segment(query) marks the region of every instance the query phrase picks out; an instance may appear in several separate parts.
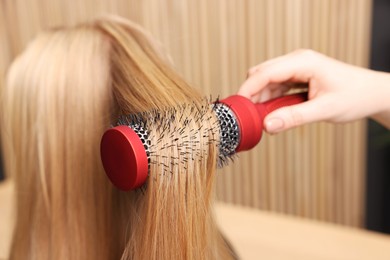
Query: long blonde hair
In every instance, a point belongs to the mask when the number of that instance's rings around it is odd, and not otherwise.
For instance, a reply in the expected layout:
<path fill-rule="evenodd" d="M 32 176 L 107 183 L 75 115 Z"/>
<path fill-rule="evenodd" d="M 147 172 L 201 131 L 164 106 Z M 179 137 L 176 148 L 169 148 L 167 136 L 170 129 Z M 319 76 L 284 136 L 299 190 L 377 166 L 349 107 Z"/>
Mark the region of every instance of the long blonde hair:
<path fill-rule="evenodd" d="M 126 193 L 116 190 L 109 182 L 100 163 L 99 146 L 101 134 L 122 115 L 177 106 L 189 103 L 196 107 L 204 105 L 199 94 L 182 80 L 157 49 L 151 38 L 138 26 L 116 17 L 108 17 L 70 28 L 61 28 L 41 33 L 13 63 L 9 70 L 6 85 L 1 91 L 1 139 L 6 173 L 14 179 L 16 187 L 17 205 L 17 217 L 10 259 L 135 259 L 227 259 L 231 255 L 217 229 L 212 213 L 213 188 L 217 153 L 216 134 L 209 130 L 199 131 L 197 135 L 184 137 L 195 139 L 198 146 L 197 152 L 189 155 L 185 164 L 175 163 L 162 167 L 167 162 L 180 159 L 178 146 L 166 149 L 161 148 L 161 156 L 154 158 L 156 164 L 152 165 L 146 188 Z M 204 123 L 193 119 L 186 131 L 193 128 L 215 124 L 211 110 L 205 112 L 211 114 Z M 195 115 L 184 111 L 189 120 Z M 182 127 L 182 121 L 175 121 L 176 127 Z"/>

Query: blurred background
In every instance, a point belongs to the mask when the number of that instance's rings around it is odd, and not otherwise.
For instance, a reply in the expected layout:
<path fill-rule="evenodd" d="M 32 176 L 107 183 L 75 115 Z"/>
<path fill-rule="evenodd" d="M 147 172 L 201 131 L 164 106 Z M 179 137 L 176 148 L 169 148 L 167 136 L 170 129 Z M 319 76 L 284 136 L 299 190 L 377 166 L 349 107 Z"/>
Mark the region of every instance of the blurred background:
<path fill-rule="evenodd" d="M 7 67 L 37 33 L 48 28 L 79 23 L 90 20 L 102 14 L 116 14 L 135 21 L 150 31 L 172 57 L 178 70 L 188 82 L 207 96 L 224 97 L 235 93 L 245 79 L 248 68 L 263 61 L 299 48 L 310 48 L 346 62 L 375 69 L 390 71 L 390 2 L 385 0 L 214 0 L 185 1 L 181 0 L 94 0 L 76 1 L 54 0 L 0 0 L 0 78 L 3 85 Z M 390 233 L 390 132 L 375 123 L 364 120 L 342 125 L 319 123 L 302 127 L 274 136 L 264 135 L 260 144 L 254 150 L 239 155 L 234 164 L 219 171 L 217 183 L 217 197 L 219 201 L 360 228 L 366 228 Z M 0 180 L 6 173 L 0 172 Z"/>

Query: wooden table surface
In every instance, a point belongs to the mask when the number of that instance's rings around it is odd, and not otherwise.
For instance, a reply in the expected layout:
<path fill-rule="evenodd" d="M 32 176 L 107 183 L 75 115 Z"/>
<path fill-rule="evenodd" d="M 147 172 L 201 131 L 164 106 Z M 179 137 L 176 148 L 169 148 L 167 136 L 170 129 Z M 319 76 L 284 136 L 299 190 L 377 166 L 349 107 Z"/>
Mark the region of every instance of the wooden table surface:
<path fill-rule="evenodd" d="M 218 222 L 222 231 L 234 246 L 241 259 L 264 259 L 313 260 L 338 259 L 346 260 L 350 259 L 357 260 L 361 259 L 390 260 L 390 236 L 372 232 L 329 224 L 293 217 L 246 208 L 223 204 L 217 204 L 215 208 Z M 8 253 L 9 241 L 12 232 L 13 220 L 12 206 L 13 202 L 13 188 L 10 181 L 0 183 L 0 259 L 5 259 Z"/>
<path fill-rule="evenodd" d="M 304 260 L 308 259 L 313 260 L 337 259 L 344 260 L 390 260 L 390 236 L 364 230 L 352 228 L 289 216 L 222 204 L 216 206 L 218 221 L 223 232 L 234 246 L 239 256 L 243 259 L 269 259 L 276 260 L 280 259 L 297 260 Z"/>

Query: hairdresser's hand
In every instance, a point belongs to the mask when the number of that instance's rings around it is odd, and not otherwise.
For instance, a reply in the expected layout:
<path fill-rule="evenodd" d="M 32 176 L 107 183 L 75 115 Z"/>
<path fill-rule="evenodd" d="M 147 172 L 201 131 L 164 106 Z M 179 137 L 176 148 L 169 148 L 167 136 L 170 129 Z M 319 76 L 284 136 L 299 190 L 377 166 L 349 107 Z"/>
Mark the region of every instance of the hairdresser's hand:
<path fill-rule="evenodd" d="M 266 131 L 275 133 L 289 129 L 293 127 L 316 121 L 346 122 L 370 116 L 374 116 L 380 121 L 390 127 L 390 74 L 366 69 L 346 64 L 311 50 L 299 50 L 265 62 L 251 68 L 248 73 L 248 77 L 239 90 L 238 94 L 248 97 L 254 102 L 262 102 L 282 95 L 289 90 L 294 83 L 309 83 L 309 101 L 296 105 L 279 109 L 269 114 L 264 120 Z"/>

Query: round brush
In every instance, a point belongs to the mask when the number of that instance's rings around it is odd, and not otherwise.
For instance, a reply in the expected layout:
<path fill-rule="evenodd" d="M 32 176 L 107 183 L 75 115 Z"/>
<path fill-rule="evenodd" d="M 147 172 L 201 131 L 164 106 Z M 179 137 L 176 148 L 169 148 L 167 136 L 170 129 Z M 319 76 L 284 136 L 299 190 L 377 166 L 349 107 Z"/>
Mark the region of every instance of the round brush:
<path fill-rule="evenodd" d="M 118 121 L 118 125 L 106 131 L 101 139 L 101 157 L 106 174 L 115 186 L 122 190 L 136 189 L 144 184 L 148 176 L 152 153 L 159 153 L 153 149 L 154 139 L 162 139 L 162 136 L 169 136 L 171 141 L 162 147 L 170 147 L 174 145 L 181 147 L 179 135 L 184 133 L 189 120 L 185 115 L 185 111 L 190 110 L 192 117 L 201 122 L 207 114 L 209 105 L 201 108 L 186 107 L 181 110 L 174 109 L 161 112 L 157 111 L 141 115 L 130 115 L 121 117 Z M 217 117 L 217 125 L 208 129 L 191 129 L 192 134 L 206 134 L 211 131 L 219 135 L 218 150 L 219 165 L 223 165 L 235 153 L 251 149 L 259 143 L 263 130 L 263 121 L 267 114 L 279 108 L 297 104 L 307 100 L 307 92 L 276 98 L 266 102 L 253 104 L 249 99 L 242 96 L 234 95 L 214 103 L 211 107 Z M 151 136 L 146 120 L 152 121 L 148 125 L 158 125 L 158 132 L 160 136 Z M 169 122 L 180 121 L 183 126 L 182 128 L 171 127 Z M 186 154 L 197 151 L 190 147 Z M 187 143 L 185 148 L 189 147 Z"/>

